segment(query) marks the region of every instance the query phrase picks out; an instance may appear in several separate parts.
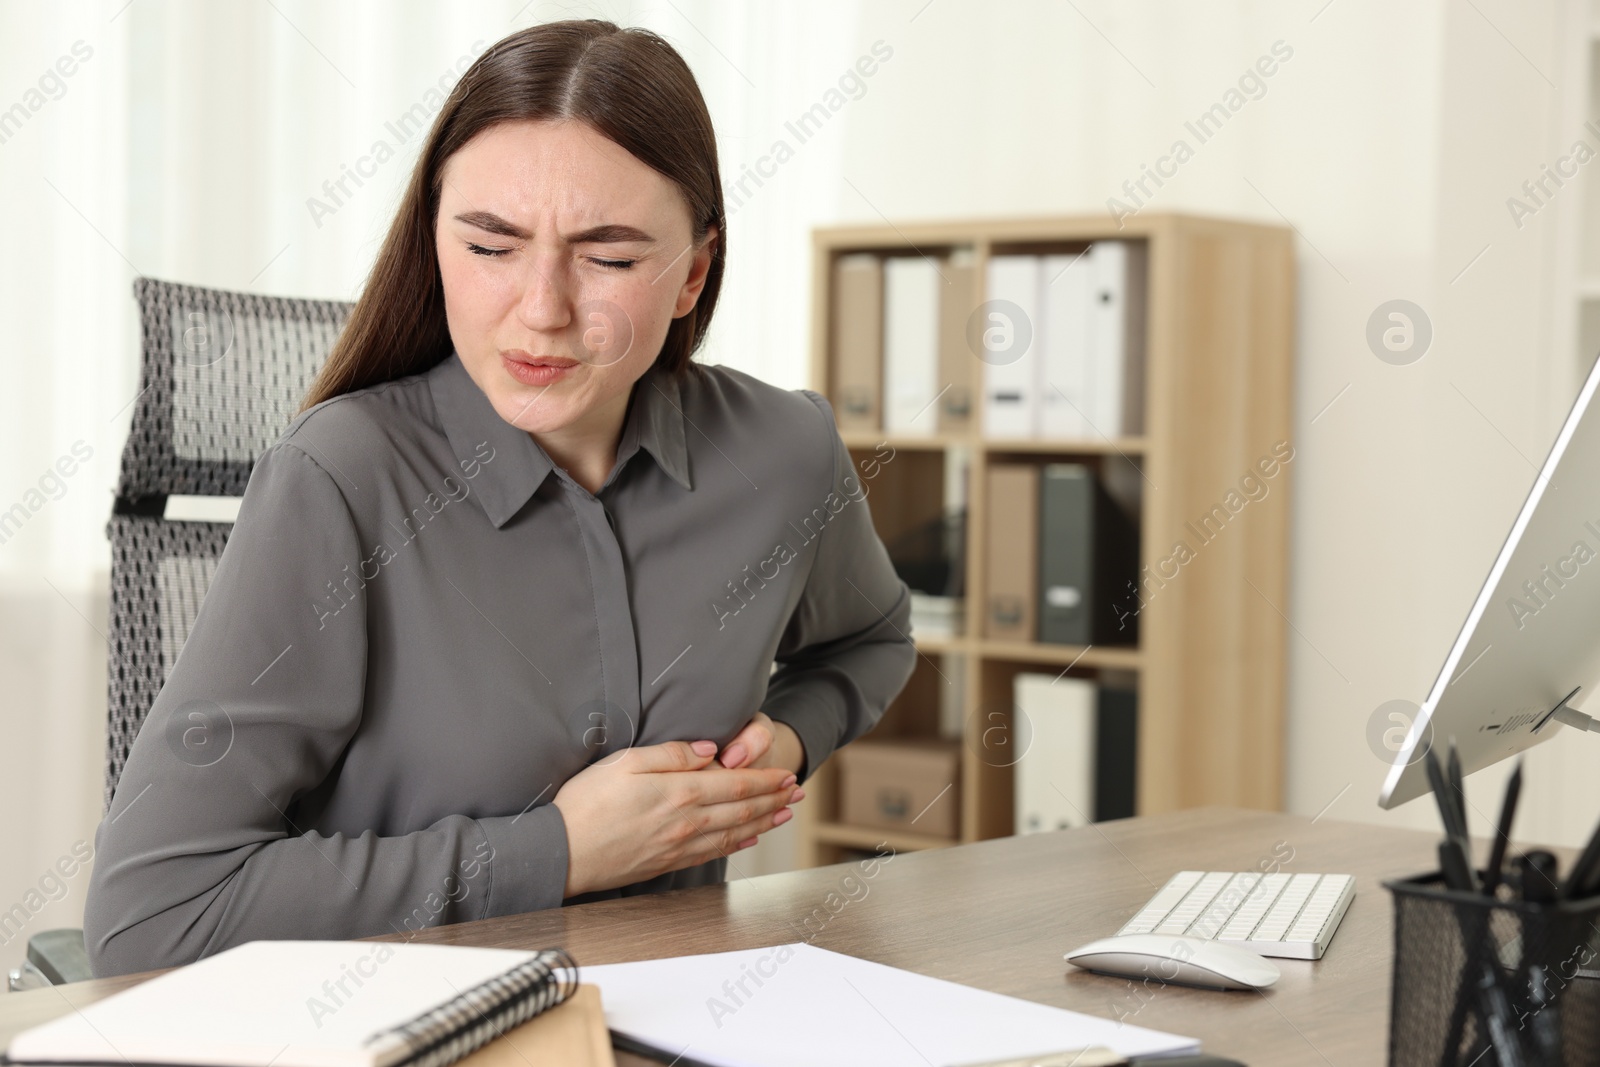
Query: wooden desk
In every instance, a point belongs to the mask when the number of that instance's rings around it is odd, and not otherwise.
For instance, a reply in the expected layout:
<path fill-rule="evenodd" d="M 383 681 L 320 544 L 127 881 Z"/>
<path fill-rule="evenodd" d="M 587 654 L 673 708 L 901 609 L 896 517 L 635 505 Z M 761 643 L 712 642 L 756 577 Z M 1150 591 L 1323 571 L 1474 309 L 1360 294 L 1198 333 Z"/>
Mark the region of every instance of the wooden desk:
<path fill-rule="evenodd" d="M 730 864 L 730 884 L 609 901 L 432 929 L 417 935 L 416 941 L 524 948 L 565 946 L 582 965 L 756 947 L 798 941 L 1018 997 L 1199 1038 L 1206 1049 L 1255 1066 L 1381 1064 L 1386 1056 L 1393 906 L 1379 880 L 1434 869 L 1436 835 L 1270 813 L 1204 809 L 897 856 L 852 886 L 841 879 L 860 873 L 850 864 L 740 880 Z M 1357 894 L 1323 961 L 1278 960 L 1282 979 L 1266 993 L 1220 992 L 1134 983 L 1077 971 L 1061 958 L 1068 949 L 1115 932 L 1173 872 L 1184 869 L 1253 870 L 1290 854 L 1283 870 L 1356 874 Z M 0 996 L 0 1043 L 26 1028 L 134 984 L 148 974 Z M 647 1062 L 619 1055 L 620 1065 Z"/>

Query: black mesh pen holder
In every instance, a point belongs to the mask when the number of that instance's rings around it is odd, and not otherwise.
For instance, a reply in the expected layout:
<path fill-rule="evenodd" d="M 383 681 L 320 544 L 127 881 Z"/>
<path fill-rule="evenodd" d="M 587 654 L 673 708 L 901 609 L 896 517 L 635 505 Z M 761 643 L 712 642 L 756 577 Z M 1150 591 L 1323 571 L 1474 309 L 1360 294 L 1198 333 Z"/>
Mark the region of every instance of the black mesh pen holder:
<path fill-rule="evenodd" d="M 1532 905 L 1503 892 L 1498 898 L 1446 889 L 1438 872 L 1384 883 L 1393 895 L 1395 912 L 1389 1055 L 1390 1067 L 1509 1067 L 1515 1063 L 1528 1067 L 1600 1067 L 1600 980 L 1578 976 L 1579 969 L 1594 967 L 1600 954 L 1600 900 Z M 1515 1042 L 1515 1056 L 1502 1057 L 1495 1046 Z"/>

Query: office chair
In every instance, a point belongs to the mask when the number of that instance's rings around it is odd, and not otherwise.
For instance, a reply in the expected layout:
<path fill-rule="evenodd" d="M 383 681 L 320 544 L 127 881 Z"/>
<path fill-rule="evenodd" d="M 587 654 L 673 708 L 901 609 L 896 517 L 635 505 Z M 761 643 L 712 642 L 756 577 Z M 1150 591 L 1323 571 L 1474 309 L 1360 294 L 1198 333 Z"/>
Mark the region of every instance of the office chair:
<path fill-rule="evenodd" d="M 140 385 L 107 534 L 112 544 L 108 685 L 109 699 L 104 799 L 107 810 L 134 740 L 192 626 L 231 530 L 231 523 L 166 519 L 169 497 L 240 497 L 255 461 L 286 428 L 349 315 L 351 303 L 258 296 L 139 278 L 133 284 L 143 324 Z M 26 962 L 8 976 L 12 991 L 91 978 L 81 929 L 43 931 L 29 939 Z"/>

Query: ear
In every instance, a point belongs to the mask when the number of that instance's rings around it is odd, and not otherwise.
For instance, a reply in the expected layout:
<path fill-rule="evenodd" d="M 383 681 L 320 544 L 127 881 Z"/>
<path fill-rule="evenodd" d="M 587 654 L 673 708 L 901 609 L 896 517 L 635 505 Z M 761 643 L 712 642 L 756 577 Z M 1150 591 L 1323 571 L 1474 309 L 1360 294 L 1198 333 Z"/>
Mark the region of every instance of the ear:
<path fill-rule="evenodd" d="M 673 313 L 673 318 L 681 318 L 693 309 L 704 287 L 719 236 L 717 227 L 711 226 L 695 252 L 688 274 L 678 294 Z"/>

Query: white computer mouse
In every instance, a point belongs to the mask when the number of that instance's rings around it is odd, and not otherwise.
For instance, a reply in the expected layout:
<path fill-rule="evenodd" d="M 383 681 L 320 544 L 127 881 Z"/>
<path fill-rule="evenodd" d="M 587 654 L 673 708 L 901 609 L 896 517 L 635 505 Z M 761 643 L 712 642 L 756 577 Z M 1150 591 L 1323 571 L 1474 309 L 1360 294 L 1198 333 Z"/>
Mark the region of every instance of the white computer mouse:
<path fill-rule="evenodd" d="M 1097 940 L 1065 954 L 1065 959 L 1083 969 L 1136 980 L 1150 979 L 1161 982 L 1229 990 L 1259 989 L 1270 986 L 1278 980 L 1280 972 L 1272 962 L 1247 949 L 1227 943 L 1185 936 L 1146 934 L 1131 934 Z"/>

